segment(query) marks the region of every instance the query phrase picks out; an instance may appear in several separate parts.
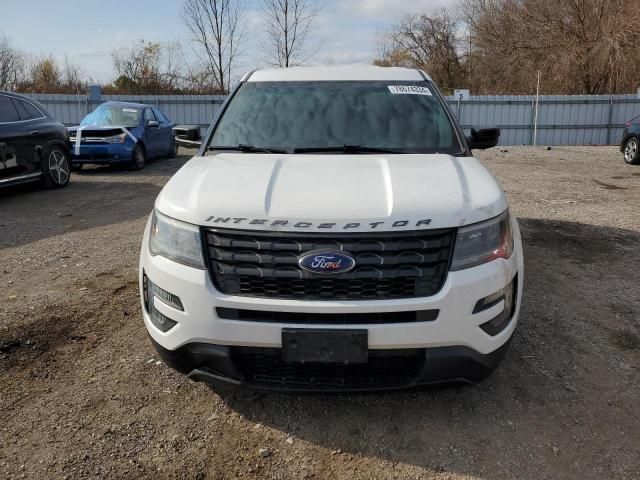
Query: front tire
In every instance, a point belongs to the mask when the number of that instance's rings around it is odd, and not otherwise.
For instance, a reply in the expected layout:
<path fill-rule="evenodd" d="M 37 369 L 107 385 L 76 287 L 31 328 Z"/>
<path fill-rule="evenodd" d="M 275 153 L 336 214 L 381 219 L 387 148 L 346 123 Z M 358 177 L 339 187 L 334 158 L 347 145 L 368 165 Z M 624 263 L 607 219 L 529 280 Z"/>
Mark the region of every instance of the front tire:
<path fill-rule="evenodd" d="M 130 166 L 130 170 L 141 170 L 144 168 L 146 161 L 146 152 L 143 145 L 137 144 L 134 149 Z"/>
<path fill-rule="evenodd" d="M 42 178 L 43 183 L 46 188 L 62 188 L 69 184 L 71 168 L 71 164 L 68 152 L 60 146 L 56 145 L 46 148 L 41 160 Z"/>
<path fill-rule="evenodd" d="M 627 164 L 636 165 L 640 164 L 640 145 L 639 141 L 637 137 L 630 137 L 626 142 L 624 148 L 624 159 Z"/>

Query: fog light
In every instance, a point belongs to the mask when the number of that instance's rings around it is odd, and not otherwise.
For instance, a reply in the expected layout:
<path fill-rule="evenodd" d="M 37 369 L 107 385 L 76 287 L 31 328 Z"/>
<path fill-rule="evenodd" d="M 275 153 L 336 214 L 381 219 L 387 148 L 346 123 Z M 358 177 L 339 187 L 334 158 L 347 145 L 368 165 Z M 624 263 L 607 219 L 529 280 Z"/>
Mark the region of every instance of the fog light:
<path fill-rule="evenodd" d="M 160 288 L 148 279 L 147 275 L 143 275 L 143 286 L 144 304 L 147 311 L 153 324 L 163 332 L 167 332 L 178 323 L 171 319 L 159 311 L 155 307 L 155 300 L 157 298 L 164 303 L 180 311 L 184 311 L 181 301 L 178 297 Z"/>
<path fill-rule="evenodd" d="M 488 309 L 496 305 L 504 299 L 504 308 L 502 312 L 492 319 L 480 325 L 480 328 L 488 334 L 494 336 L 504 330 L 509 323 L 514 313 L 517 296 L 517 274 L 512 281 L 502 289 L 482 299 L 477 302 L 473 312 L 474 314 Z"/>
<path fill-rule="evenodd" d="M 169 292 L 162 289 L 153 283 L 148 281 L 151 295 L 152 294 L 168 305 L 180 311 L 184 311 L 183 306 L 179 297 Z"/>

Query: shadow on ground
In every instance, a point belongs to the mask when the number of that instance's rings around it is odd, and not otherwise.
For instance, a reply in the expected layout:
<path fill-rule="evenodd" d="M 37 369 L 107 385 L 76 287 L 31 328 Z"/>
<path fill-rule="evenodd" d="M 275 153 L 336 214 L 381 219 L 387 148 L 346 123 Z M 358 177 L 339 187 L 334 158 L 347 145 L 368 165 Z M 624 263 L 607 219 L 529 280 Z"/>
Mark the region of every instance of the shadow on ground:
<path fill-rule="evenodd" d="M 153 207 L 154 200 L 161 188 L 150 183 L 89 182 L 75 181 L 62 190 L 44 190 L 35 185 L 13 187 L 11 192 L 1 192 L 0 197 L 0 249 L 28 244 L 36 241 L 65 233 L 124 222 L 148 215 Z"/>
<path fill-rule="evenodd" d="M 150 161 L 142 171 L 129 171 L 126 165 L 88 166 L 78 173 L 73 173 L 69 185 L 63 189 L 49 190 L 45 189 L 37 182 L 0 189 L 0 249 L 23 245 L 64 233 L 129 221 L 146 216 L 152 210 L 154 201 L 161 188 L 149 179 L 159 176 L 169 178 L 191 157 L 181 156 L 173 159 L 159 159 Z"/>
<path fill-rule="evenodd" d="M 491 478 L 599 478 L 640 474 L 637 452 L 640 436 L 636 423 L 639 388 L 637 370 L 640 366 L 640 339 L 637 323 L 640 312 L 640 272 L 633 260 L 640 237 L 638 232 L 558 221 L 520 219 L 526 256 L 524 300 L 519 325 L 506 360 L 491 378 L 477 386 L 432 391 L 351 396 L 293 396 L 252 394 L 241 391 L 220 393 L 227 404 L 243 416 L 324 448 L 444 471 Z"/>
<path fill-rule="evenodd" d="M 147 160 L 145 168 L 141 170 L 131 170 L 127 164 L 95 165 L 88 164 L 84 166 L 81 171 L 75 173 L 75 179 L 82 178 L 96 178 L 102 175 L 131 177 L 133 178 L 140 177 L 144 178 L 150 175 L 167 174 L 172 175 L 194 155 L 179 155 L 174 158 L 160 158 Z"/>

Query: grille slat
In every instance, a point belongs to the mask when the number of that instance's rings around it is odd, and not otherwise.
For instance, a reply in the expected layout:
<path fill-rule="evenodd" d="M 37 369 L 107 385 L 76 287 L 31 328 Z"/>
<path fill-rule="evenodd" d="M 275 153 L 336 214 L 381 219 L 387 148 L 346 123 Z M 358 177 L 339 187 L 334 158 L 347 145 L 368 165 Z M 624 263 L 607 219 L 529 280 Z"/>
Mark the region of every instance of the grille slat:
<path fill-rule="evenodd" d="M 420 251 L 404 251 L 394 254 L 388 254 L 367 252 L 353 255 L 357 265 L 386 266 L 433 263 L 448 260 L 448 251 L 444 249 L 431 249 Z M 298 256 L 294 253 L 274 253 L 274 251 L 268 251 L 260 250 L 260 253 L 248 251 L 248 252 L 228 250 L 217 248 L 210 248 L 209 251 L 210 258 L 223 262 L 232 263 L 245 263 L 265 265 L 298 265 Z"/>
<path fill-rule="evenodd" d="M 348 300 L 407 298 L 435 295 L 442 287 L 447 275 L 455 229 L 448 229 L 385 233 L 349 234 L 258 232 L 217 229 L 210 229 L 205 232 L 210 271 L 215 285 L 223 294 L 290 299 Z M 333 250 L 345 252 L 353 256 L 357 266 L 349 272 L 333 275 L 313 274 L 298 267 L 298 256 L 314 250 Z"/>
<path fill-rule="evenodd" d="M 377 240 L 371 240 L 376 236 L 372 234 L 360 234 L 367 236 L 361 240 L 350 237 L 340 237 L 333 240 L 326 234 L 318 234 L 318 241 L 309 240 L 315 234 L 300 234 L 292 233 L 291 236 L 304 235 L 300 240 L 290 239 L 275 239 L 271 240 L 267 237 L 259 237 L 251 238 L 252 232 L 241 232 L 245 235 L 235 237 L 234 232 L 221 234 L 219 229 L 216 233 L 209 231 L 207 235 L 208 245 L 215 247 L 224 247 L 236 250 L 268 250 L 291 251 L 300 253 L 313 250 L 334 249 L 348 251 L 352 253 L 367 251 L 377 252 L 388 251 L 397 251 L 421 249 L 436 249 L 448 246 L 451 240 L 451 231 L 438 230 L 436 234 L 428 235 L 426 231 L 420 232 L 425 238 L 418 238 L 407 237 L 407 234 L 419 232 L 401 232 L 393 235 L 401 238 L 394 240 L 393 236 L 381 237 Z"/>

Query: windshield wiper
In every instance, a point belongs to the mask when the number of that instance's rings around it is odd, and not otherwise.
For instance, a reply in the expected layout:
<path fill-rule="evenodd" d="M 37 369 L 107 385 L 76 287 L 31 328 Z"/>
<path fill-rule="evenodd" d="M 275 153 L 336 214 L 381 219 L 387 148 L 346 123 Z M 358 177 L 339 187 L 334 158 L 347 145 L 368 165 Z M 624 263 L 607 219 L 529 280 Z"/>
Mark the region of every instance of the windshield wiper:
<path fill-rule="evenodd" d="M 275 153 L 284 154 L 288 152 L 284 149 L 272 148 L 254 147 L 253 145 L 244 144 L 240 144 L 236 146 L 209 146 L 207 150 L 216 150 L 237 151 L 249 153 Z"/>
<path fill-rule="evenodd" d="M 314 147 L 300 148 L 295 148 L 292 153 L 303 153 L 326 152 L 362 153 L 389 153 L 393 154 L 412 153 L 405 151 L 394 149 L 356 145 L 346 145 L 341 146 Z"/>

